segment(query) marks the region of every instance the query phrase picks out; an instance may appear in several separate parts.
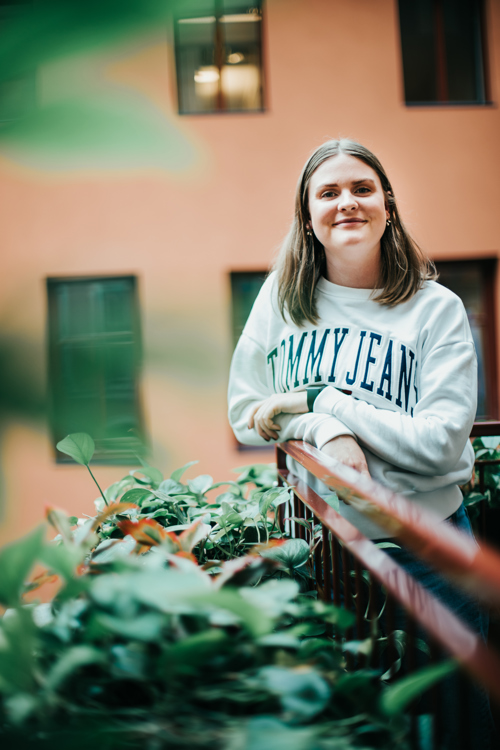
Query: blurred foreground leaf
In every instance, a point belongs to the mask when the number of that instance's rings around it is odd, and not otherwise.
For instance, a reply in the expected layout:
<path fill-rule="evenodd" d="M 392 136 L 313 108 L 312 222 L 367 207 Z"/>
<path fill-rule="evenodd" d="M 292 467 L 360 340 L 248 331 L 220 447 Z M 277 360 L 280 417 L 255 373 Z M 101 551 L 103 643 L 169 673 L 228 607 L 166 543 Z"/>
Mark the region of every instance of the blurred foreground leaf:
<path fill-rule="evenodd" d="M 26 536 L 0 550 L 0 603 L 7 607 L 15 607 L 19 602 L 24 583 L 35 563 L 39 558 L 44 543 L 45 527 L 42 525 Z"/>

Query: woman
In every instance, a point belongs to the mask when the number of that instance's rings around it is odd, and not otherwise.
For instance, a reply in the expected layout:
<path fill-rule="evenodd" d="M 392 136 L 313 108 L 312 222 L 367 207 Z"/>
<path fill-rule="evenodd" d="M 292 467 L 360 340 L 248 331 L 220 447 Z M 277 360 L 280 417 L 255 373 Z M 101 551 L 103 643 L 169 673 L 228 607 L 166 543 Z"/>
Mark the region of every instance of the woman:
<path fill-rule="evenodd" d="M 305 165 L 297 187 L 294 220 L 273 273 L 267 279 L 257 299 L 234 354 L 229 383 L 229 419 L 239 441 L 255 445 L 274 440 L 303 439 L 344 464 L 349 465 L 437 515 L 470 532 L 459 487 L 470 479 L 475 459 L 469 437 L 476 410 L 477 368 L 474 346 L 464 306 L 457 296 L 435 282 L 435 269 L 403 226 L 389 179 L 377 158 L 364 146 L 349 140 L 327 142 L 317 149 Z M 485 628 L 477 608 L 401 549 L 390 552 L 479 631 Z M 380 539 L 387 534 L 352 507 L 341 502 L 339 511 L 369 538 Z M 308 476 L 308 483 L 323 495 L 328 489 Z M 302 466 L 292 470 L 303 477 Z"/>

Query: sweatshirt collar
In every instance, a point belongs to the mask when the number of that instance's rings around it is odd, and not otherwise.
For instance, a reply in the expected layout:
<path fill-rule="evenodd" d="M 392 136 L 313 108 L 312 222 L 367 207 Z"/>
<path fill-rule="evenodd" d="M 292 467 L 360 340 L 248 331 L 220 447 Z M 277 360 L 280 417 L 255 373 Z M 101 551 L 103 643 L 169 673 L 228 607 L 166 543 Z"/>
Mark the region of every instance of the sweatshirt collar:
<path fill-rule="evenodd" d="M 336 284 L 329 281 L 324 277 L 321 277 L 318 282 L 317 286 L 317 290 L 322 293 L 332 297 L 347 299 L 354 299 L 361 301 L 373 300 L 373 298 L 381 290 L 355 288 L 342 286 Z"/>

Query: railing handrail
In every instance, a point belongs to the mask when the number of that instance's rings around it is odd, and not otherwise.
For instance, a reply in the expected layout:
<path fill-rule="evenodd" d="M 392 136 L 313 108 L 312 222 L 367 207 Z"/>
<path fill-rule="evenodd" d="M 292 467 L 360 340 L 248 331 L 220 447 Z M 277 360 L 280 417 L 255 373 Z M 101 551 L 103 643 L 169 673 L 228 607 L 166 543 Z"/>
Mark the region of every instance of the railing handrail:
<path fill-rule="evenodd" d="M 332 532 L 358 560 L 385 588 L 426 630 L 434 639 L 441 646 L 487 689 L 495 700 L 500 704 L 500 657 L 496 652 L 486 646 L 479 635 L 474 632 L 398 564 L 328 504 L 304 482 L 283 467 L 278 469 L 280 477 L 294 488 L 294 492 L 324 526 Z M 277 445 L 278 449 L 291 456 L 290 444 Z"/>
<path fill-rule="evenodd" d="M 388 536 L 394 537 L 417 554 L 422 559 L 469 593 L 483 602 L 496 607 L 500 607 L 500 553 L 483 543 L 479 547 L 473 539 L 450 525 L 439 523 L 435 515 L 352 469 L 327 456 L 311 445 L 302 441 L 290 441 L 277 445 L 278 453 L 282 452 L 297 461 L 312 474 L 337 493 L 339 497 L 353 504 L 358 510 L 385 530 Z"/>

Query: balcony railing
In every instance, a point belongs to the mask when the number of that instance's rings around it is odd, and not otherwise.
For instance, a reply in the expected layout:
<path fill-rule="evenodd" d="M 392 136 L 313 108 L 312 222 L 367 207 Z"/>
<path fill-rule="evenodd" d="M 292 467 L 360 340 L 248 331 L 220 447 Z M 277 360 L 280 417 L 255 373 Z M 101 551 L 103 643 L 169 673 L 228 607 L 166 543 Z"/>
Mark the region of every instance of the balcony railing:
<path fill-rule="evenodd" d="M 314 550 L 313 572 L 318 596 L 354 612 L 356 624 L 350 636 L 360 640 L 373 638 L 373 647 L 369 656 L 347 656 L 347 668 L 369 666 L 388 671 L 389 679 L 395 668 L 396 644 L 395 623 L 399 622 L 405 634 L 405 653 L 402 670 L 410 673 L 422 661 L 419 640 L 422 630 L 426 635 L 432 663 L 450 655 L 458 662 L 460 669 L 458 698 L 459 736 L 464 748 L 471 748 L 471 735 L 475 730 L 467 706 L 470 695 L 469 677 L 486 688 L 494 702 L 500 706 L 500 656 L 450 610 L 403 569 L 374 542 L 366 538 L 303 481 L 291 474 L 286 465 L 287 454 L 344 499 L 356 504 L 356 508 L 387 531 L 387 535 L 487 607 L 500 611 L 500 553 L 482 543 L 479 548 L 472 538 L 446 524 L 437 524 L 434 517 L 370 479 L 328 457 L 310 445 L 299 440 L 276 445 L 279 482 L 293 488 L 293 502 L 279 507 L 279 522 L 295 537 L 305 539 Z M 429 703 L 432 728 L 431 748 L 440 750 L 447 716 L 446 700 L 439 689 L 433 689 Z M 383 623 L 388 646 L 382 655 L 377 652 L 378 642 L 376 636 L 377 603 L 385 600 Z M 420 747 L 422 722 L 418 718 L 419 709 L 414 708 L 411 714 L 411 746 Z M 500 435 L 500 422 L 474 424 L 472 436 Z"/>

